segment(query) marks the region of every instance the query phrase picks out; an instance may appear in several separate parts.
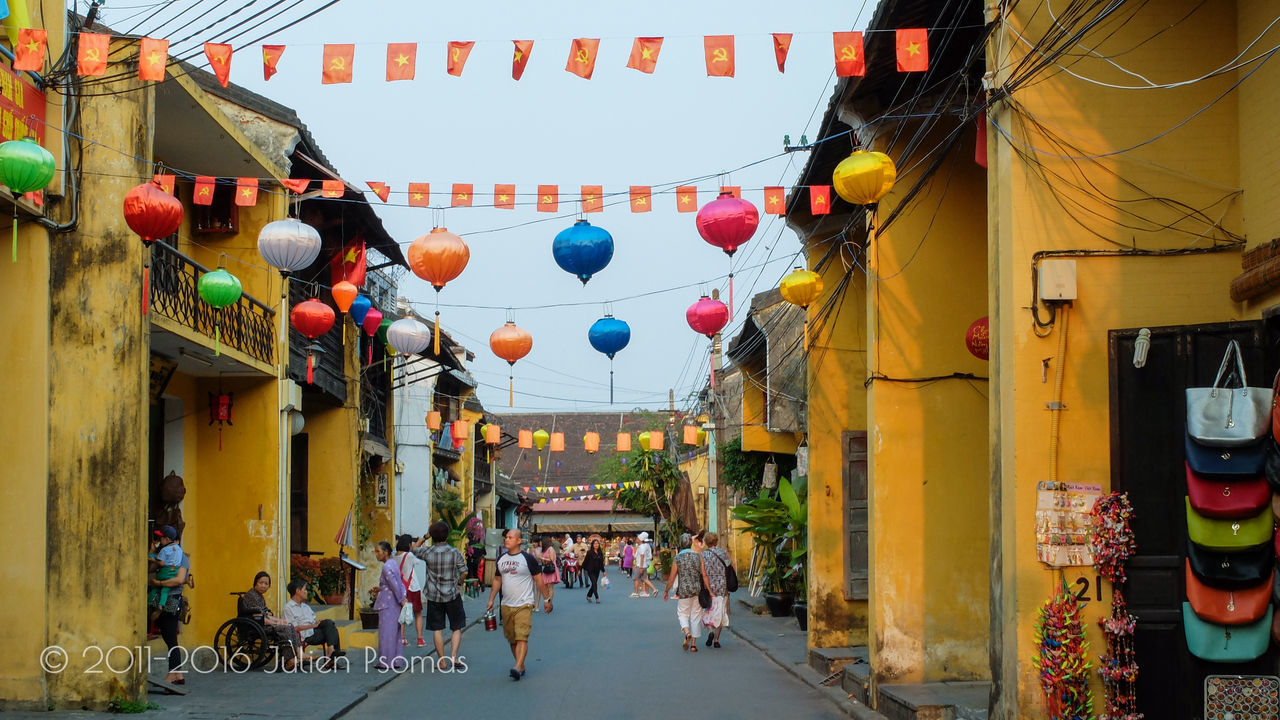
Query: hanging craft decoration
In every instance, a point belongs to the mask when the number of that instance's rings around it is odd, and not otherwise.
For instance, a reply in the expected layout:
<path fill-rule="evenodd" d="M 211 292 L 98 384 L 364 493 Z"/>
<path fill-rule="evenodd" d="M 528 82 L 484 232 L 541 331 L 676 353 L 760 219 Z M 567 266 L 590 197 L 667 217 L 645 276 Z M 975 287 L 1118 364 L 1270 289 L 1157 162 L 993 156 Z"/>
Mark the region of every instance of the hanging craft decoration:
<path fill-rule="evenodd" d="M 499 328 L 492 333 L 489 340 L 490 347 L 496 356 L 508 362 L 509 366 L 509 406 L 514 408 L 514 383 L 513 374 L 515 362 L 524 357 L 531 351 L 533 341 L 530 333 L 516 325 L 511 321 L 507 321 L 503 327 Z"/>
<path fill-rule="evenodd" d="M 535 447 L 538 452 L 538 469 L 542 470 L 542 461 L 541 452 L 547 445 L 551 435 L 545 430 L 540 429 L 532 433 L 532 439 Z"/>
<path fill-rule="evenodd" d="M 807 308 L 821 293 L 823 289 L 823 282 L 821 277 L 818 273 L 796 266 L 793 271 L 781 281 L 779 289 L 783 299 L 792 304 L 801 307 L 804 311 L 802 351 L 807 352 L 808 346 L 808 321 Z"/>
<path fill-rule="evenodd" d="M 616 452 L 631 452 L 631 434 L 629 433 L 621 432 L 616 434 Z"/>
<path fill-rule="evenodd" d="M 965 344 L 971 354 L 984 361 L 989 359 L 989 317 L 983 317 L 973 322 L 966 331 Z"/>
<path fill-rule="evenodd" d="M 29 192 L 39 191 L 46 187 L 52 179 L 56 171 L 56 164 L 53 155 L 33 137 L 27 137 L 19 140 L 11 140 L 0 144 L 0 183 L 9 188 L 13 196 L 13 220 L 12 263 L 17 261 L 17 240 L 18 210 L 16 201 L 19 196 Z"/>
<path fill-rule="evenodd" d="M 366 313 L 361 325 L 364 332 L 368 339 L 367 344 L 367 364 L 372 364 L 372 354 L 373 340 L 380 328 L 383 320 L 383 315 L 381 311 L 376 308 L 370 308 Z"/>
<path fill-rule="evenodd" d="M 704 205 L 698 212 L 696 218 L 697 231 L 705 241 L 723 250 L 729 258 L 729 307 L 733 305 L 733 294 L 734 278 L 732 258 L 737 249 L 751 239 L 759 225 L 759 212 L 752 203 L 734 195 L 731 190 L 722 190 L 718 198 Z"/>
<path fill-rule="evenodd" d="M 348 312 L 357 325 L 361 325 L 367 312 L 371 309 L 372 304 L 369 298 L 362 294 L 358 294 L 351 303 Z"/>
<path fill-rule="evenodd" d="M 450 425 L 450 435 L 455 449 L 460 449 L 469 436 L 469 424 L 464 420 L 455 420 Z"/>
<path fill-rule="evenodd" d="M 1091 665 L 1087 659 L 1088 644 L 1085 640 L 1081 609 L 1077 596 L 1067 587 L 1064 575 L 1060 581 L 1061 589 L 1040 608 L 1040 617 L 1036 625 L 1035 636 L 1039 649 L 1033 663 L 1040 675 L 1040 684 L 1046 699 L 1048 720 L 1084 720 L 1092 717 L 1092 698 L 1088 685 Z"/>
<path fill-rule="evenodd" d="M 533 435 L 532 431 L 522 429 L 518 431 L 518 437 L 517 446 L 522 449 L 533 449 Z"/>
<path fill-rule="evenodd" d="M 339 311 L 345 313 L 349 313 L 355 301 L 359 294 L 356 286 L 349 281 L 343 280 L 334 284 L 331 290 L 332 296 Z"/>
<path fill-rule="evenodd" d="M 588 341 L 595 350 L 606 355 L 610 362 L 610 405 L 614 403 L 613 378 L 614 373 L 612 363 L 614 356 L 629 344 L 630 336 L 630 329 L 627 323 L 610 315 L 606 316 L 596 321 L 588 330 Z"/>
<path fill-rule="evenodd" d="M 709 339 L 713 339 L 716 334 L 721 331 L 728 321 L 729 312 L 724 303 L 704 295 L 700 299 L 688 308 L 686 312 L 686 320 L 690 327 L 697 332 L 704 335 Z M 714 345 L 710 354 L 710 387 L 714 390 L 715 385 L 714 366 Z"/>
<path fill-rule="evenodd" d="M 308 348 L 307 361 L 307 383 L 311 385 L 314 381 L 314 354 L 319 348 L 316 339 L 325 334 L 333 327 L 336 317 L 332 308 L 316 299 L 312 298 L 295 305 L 290 314 L 291 324 L 305 336 L 312 341 Z"/>
<path fill-rule="evenodd" d="M 429 233 L 414 240 L 408 249 L 407 258 L 410 268 L 418 277 L 430 283 L 436 291 L 436 302 L 433 353 L 438 356 L 440 352 L 440 327 L 439 294 L 446 284 L 459 276 L 465 269 L 469 261 L 470 254 L 468 246 L 462 238 L 443 227 L 436 227 Z"/>
<path fill-rule="evenodd" d="M 600 439 L 599 434 L 593 431 L 589 431 L 584 434 L 583 443 L 584 441 L 584 449 L 587 453 L 592 454 L 598 452 Z"/>
<path fill-rule="evenodd" d="M 388 327 L 386 332 L 387 344 L 399 354 L 421 354 L 431 342 L 431 332 L 429 328 L 413 317 L 406 317 L 391 323 Z"/>
<path fill-rule="evenodd" d="M 891 158 L 883 153 L 856 149 L 851 155 L 839 163 L 833 172 L 832 183 L 837 194 L 847 202 L 857 205 L 868 205 L 875 204 L 891 190 L 896 180 L 896 168 Z"/>
<path fill-rule="evenodd" d="M 614 250 L 614 241 L 610 234 L 602 228 L 591 225 L 586 219 L 576 221 L 574 225 L 560 232 L 553 241 L 552 252 L 556 264 L 564 270 L 577 276 L 585 286 L 592 276 L 606 267 L 612 258 Z"/>
<path fill-rule="evenodd" d="M 258 251 L 267 263 L 278 270 L 285 279 L 292 273 L 310 267 L 319 255 L 322 243 L 318 231 L 313 227 L 296 219 L 290 218 L 268 223 L 260 231 L 258 239 Z"/>
<path fill-rule="evenodd" d="M 203 301 L 214 308 L 215 350 L 215 356 L 220 356 L 220 317 L 221 309 L 237 302 L 242 295 L 242 285 L 240 280 L 225 270 L 224 264 L 220 264 L 217 270 L 204 273 L 197 282 L 198 293 Z"/>
<path fill-rule="evenodd" d="M 700 429 L 697 425 L 687 424 L 682 427 L 682 443 L 688 445 L 698 445 L 698 430 Z"/>
<path fill-rule="evenodd" d="M 148 313 L 150 288 L 149 284 L 150 252 L 151 243 L 171 235 L 177 231 L 183 218 L 182 204 L 177 198 L 163 191 L 158 182 L 153 180 L 134 187 L 125 196 L 123 203 L 123 213 L 129 227 L 140 236 L 145 248 L 142 290 L 142 316 Z"/>
<path fill-rule="evenodd" d="M 233 393 L 222 393 L 219 386 L 219 393 L 208 392 L 209 402 L 209 412 L 210 416 L 209 425 L 218 424 L 218 450 L 222 451 L 222 424 L 233 425 Z"/>
<path fill-rule="evenodd" d="M 440 412 L 435 410 L 427 412 L 426 421 L 429 431 L 433 432 L 440 431 L 442 424 L 442 416 Z"/>
<path fill-rule="evenodd" d="M 1112 582 L 1112 605 L 1110 617 L 1099 619 L 1107 648 L 1099 658 L 1098 671 L 1102 678 L 1105 700 L 1104 720 L 1143 720 L 1144 714 L 1138 711 L 1136 681 L 1139 672 L 1134 641 L 1136 618 L 1129 613 L 1120 587 L 1126 580 L 1125 562 L 1136 553 L 1136 541 L 1130 525 L 1133 513 L 1126 493 L 1113 492 L 1098 498 L 1091 509 L 1092 523 L 1090 542 L 1095 567 L 1100 575 Z"/>

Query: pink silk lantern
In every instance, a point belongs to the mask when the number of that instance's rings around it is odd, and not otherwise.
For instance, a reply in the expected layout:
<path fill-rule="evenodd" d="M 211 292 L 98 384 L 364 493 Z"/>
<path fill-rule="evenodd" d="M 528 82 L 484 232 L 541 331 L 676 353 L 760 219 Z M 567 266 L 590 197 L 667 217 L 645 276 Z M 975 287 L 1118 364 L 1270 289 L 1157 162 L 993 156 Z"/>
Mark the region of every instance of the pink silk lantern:
<path fill-rule="evenodd" d="M 730 319 L 734 302 L 732 258 L 737 249 L 751 239 L 759 225 L 759 214 L 757 208 L 750 202 L 735 196 L 731 192 L 722 191 L 717 199 L 706 204 L 697 212 L 696 223 L 697 231 L 705 241 L 723 250 L 730 258 L 729 286 L 729 295 Z"/>
<path fill-rule="evenodd" d="M 372 359 L 372 349 L 373 339 L 380 328 L 383 318 L 383 314 L 376 308 L 369 308 L 362 323 L 362 327 L 365 333 L 369 337 L 368 346 L 368 356 L 367 363 L 371 365 Z"/>
<path fill-rule="evenodd" d="M 728 321 L 729 313 L 727 306 L 721 301 L 712 299 L 704 295 L 686 310 L 686 319 L 691 328 L 711 339 L 724 328 Z M 710 387 L 714 389 L 715 385 L 714 370 L 714 356 L 712 355 L 710 367 Z"/>

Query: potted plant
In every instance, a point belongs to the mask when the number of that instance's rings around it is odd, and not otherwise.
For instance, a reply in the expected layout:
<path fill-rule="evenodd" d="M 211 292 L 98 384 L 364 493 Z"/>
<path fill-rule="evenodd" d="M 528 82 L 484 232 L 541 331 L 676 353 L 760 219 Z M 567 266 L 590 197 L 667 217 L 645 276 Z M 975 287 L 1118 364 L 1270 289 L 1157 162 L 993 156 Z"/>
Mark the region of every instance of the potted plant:
<path fill-rule="evenodd" d="M 800 479 L 795 486 L 784 478 L 779 480 L 777 499 L 764 494 L 733 509 L 734 517 L 744 522 L 748 531 L 752 534 L 754 543 L 765 548 L 765 564 L 761 580 L 767 606 L 773 618 L 791 616 L 796 595 L 805 587 L 807 552 L 807 503 L 804 498 L 806 488 Z"/>
<path fill-rule="evenodd" d="M 380 588 L 374 587 L 368 590 L 369 601 L 367 605 L 360 607 L 359 612 L 362 625 L 362 629 L 377 629 L 379 625 L 379 612 L 373 607 L 378 592 Z"/>
<path fill-rule="evenodd" d="M 316 588 L 324 603 L 330 605 L 342 605 L 346 597 L 346 584 L 343 564 L 339 557 L 326 557 L 319 560 L 319 573 L 316 579 Z"/>

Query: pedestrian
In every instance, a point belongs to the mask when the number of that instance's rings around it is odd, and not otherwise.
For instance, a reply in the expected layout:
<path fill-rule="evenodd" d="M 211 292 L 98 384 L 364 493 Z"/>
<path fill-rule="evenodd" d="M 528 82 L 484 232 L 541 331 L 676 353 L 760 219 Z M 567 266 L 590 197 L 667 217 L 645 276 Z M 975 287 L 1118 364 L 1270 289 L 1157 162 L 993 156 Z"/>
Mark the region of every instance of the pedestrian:
<path fill-rule="evenodd" d="M 635 549 L 632 544 L 632 542 L 628 537 L 622 550 L 620 566 L 622 570 L 630 579 L 633 575 L 632 570 L 633 570 Z"/>
<path fill-rule="evenodd" d="M 442 520 L 431 525 L 428 532 L 433 544 L 429 547 L 420 547 L 425 538 L 419 540 L 413 552 L 422 560 L 426 568 L 423 592 L 426 600 L 427 629 L 432 631 L 438 666 L 442 666 L 445 658 L 443 632 L 447 618 L 451 633 L 450 669 L 456 668 L 462 631 L 466 621 L 462 598 L 459 589 L 467 568 L 466 561 L 460 550 L 448 544 L 449 526 Z"/>
<path fill-rule="evenodd" d="M 685 532 L 680 538 L 680 550 L 674 563 L 663 594 L 664 601 L 668 600 L 668 594 L 673 585 L 676 584 L 677 615 L 684 637 L 682 648 L 690 652 L 697 652 L 697 644 L 702 623 L 702 609 L 699 604 L 698 594 L 706 584 L 706 576 L 703 567 L 701 552 L 702 548 L 701 533 L 696 538 Z"/>
<path fill-rule="evenodd" d="M 406 534 L 398 537 L 396 548 L 397 552 L 396 561 L 398 570 L 405 588 L 406 598 L 413 608 L 417 642 L 417 647 L 425 647 L 422 630 L 423 623 L 421 594 L 422 584 L 422 577 L 418 572 L 418 558 L 411 551 L 413 547 L 413 539 L 411 535 Z M 405 636 L 405 628 L 401 625 L 401 646 L 408 646 L 408 640 Z"/>
<path fill-rule="evenodd" d="M 649 542 L 649 536 L 647 532 L 641 532 L 638 537 L 639 544 L 634 554 L 634 573 L 632 598 L 639 597 L 656 597 L 656 588 L 649 579 L 648 574 L 649 566 L 653 556 L 653 549 Z"/>
<path fill-rule="evenodd" d="M 301 637 L 296 629 L 284 618 L 276 617 L 266 604 L 265 595 L 272 583 L 271 576 L 265 572 L 259 572 L 255 575 L 252 588 L 243 595 L 240 602 L 244 613 L 259 617 L 268 638 L 276 647 L 284 669 L 289 672 L 295 668 L 296 654 L 302 645 Z"/>
<path fill-rule="evenodd" d="M 594 595 L 595 601 L 598 605 L 600 601 L 598 586 L 599 577 L 605 566 L 600 540 L 596 539 L 591 541 L 590 547 L 583 561 L 583 567 L 588 579 L 587 600 L 589 604 Z"/>
<path fill-rule="evenodd" d="M 726 583 L 726 573 L 732 562 L 726 550 L 718 546 L 718 534 L 714 532 L 705 532 L 704 539 L 706 547 L 702 554 L 707 586 L 712 597 L 712 607 L 703 611 L 703 624 L 709 628 L 706 646 L 720 648 L 720 637 L 722 629 L 729 624 L 729 594 Z"/>
<path fill-rule="evenodd" d="M 505 637 L 508 641 L 515 663 L 509 674 L 513 680 L 518 681 L 524 676 L 529 637 L 531 629 L 533 605 L 536 599 L 535 591 L 545 599 L 544 609 L 547 614 L 553 612 L 552 592 L 543 579 L 539 562 L 531 553 L 521 551 L 522 533 L 517 529 L 509 529 L 504 537 L 504 554 L 498 559 L 486 611 L 491 612 L 495 597 L 501 591 L 501 618 Z"/>
<path fill-rule="evenodd" d="M 556 584 L 561 581 L 558 558 L 549 538 L 544 536 L 541 542 L 541 549 L 537 556 L 539 560 L 542 579 L 552 593 Z"/>
<path fill-rule="evenodd" d="M 323 644 L 330 647 L 330 653 L 323 659 L 331 663 L 337 658 L 344 657 L 346 653 L 342 650 L 339 631 L 331 619 L 318 620 L 314 612 L 306 602 L 307 596 L 307 584 L 300 580 L 292 580 L 287 586 L 290 598 L 283 608 L 284 619 L 294 627 L 304 644 Z M 307 643 L 314 637 L 314 642 Z"/>
<path fill-rule="evenodd" d="M 403 605 L 408 602 L 404 584 L 399 574 L 397 563 L 391 561 L 392 547 L 387 541 L 379 541 L 375 548 L 375 558 L 383 564 L 374 608 L 379 612 L 378 623 L 378 660 L 376 668 L 380 670 L 398 669 L 405 664 L 400 641 L 400 630 L 399 619 Z"/>
<path fill-rule="evenodd" d="M 170 547 L 178 547 L 181 554 L 176 571 L 171 577 L 162 580 L 155 577 L 149 578 L 148 584 L 152 588 L 168 588 L 168 595 L 164 604 L 159 607 L 156 623 L 167 649 L 168 672 L 164 681 L 176 685 L 185 685 L 185 676 L 181 670 L 182 652 L 178 642 L 178 630 L 184 606 L 182 592 L 190 573 L 190 560 L 188 555 L 181 551 L 180 546 L 175 543 Z M 177 540 L 177 534 L 175 530 L 172 540 Z M 164 531 L 174 529 L 166 525 Z M 162 532 L 163 537 L 168 538 L 168 535 Z"/>

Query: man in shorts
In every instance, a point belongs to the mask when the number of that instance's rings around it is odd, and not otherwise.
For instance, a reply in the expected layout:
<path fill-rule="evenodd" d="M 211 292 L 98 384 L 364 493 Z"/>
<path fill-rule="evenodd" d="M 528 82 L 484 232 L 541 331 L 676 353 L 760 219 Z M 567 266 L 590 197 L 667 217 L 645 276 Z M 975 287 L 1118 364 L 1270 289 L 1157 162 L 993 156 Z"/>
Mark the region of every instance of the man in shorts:
<path fill-rule="evenodd" d="M 430 526 L 428 534 L 433 544 L 429 547 L 421 547 L 426 538 L 420 538 L 413 546 L 413 553 L 425 563 L 426 570 L 422 593 L 426 603 L 426 628 L 432 632 L 439 666 L 443 669 L 445 655 L 443 633 L 447 618 L 451 634 L 450 669 L 456 667 L 462 631 L 466 621 L 462 598 L 459 589 L 466 572 L 466 561 L 461 551 L 447 543 L 450 527 L 440 520 Z"/>
<path fill-rule="evenodd" d="M 536 600 L 535 591 L 545 599 L 544 612 L 552 613 L 551 589 L 546 586 L 541 573 L 541 563 L 531 554 L 521 550 L 522 535 L 519 529 L 509 529 L 504 536 L 505 553 L 498 558 L 486 611 L 491 612 L 496 595 L 501 592 L 501 616 L 504 632 L 516 664 L 509 672 L 512 679 L 518 682 L 524 674 L 534 604 Z"/>
<path fill-rule="evenodd" d="M 633 578 L 633 589 L 632 598 L 641 597 L 657 597 L 656 588 L 650 581 L 648 577 L 648 571 L 653 555 L 653 550 L 649 542 L 649 536 L 647 532 L 641 532 L 638 537 L 638 544 L 634 555 Z"/>

